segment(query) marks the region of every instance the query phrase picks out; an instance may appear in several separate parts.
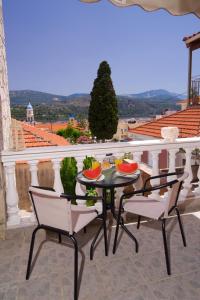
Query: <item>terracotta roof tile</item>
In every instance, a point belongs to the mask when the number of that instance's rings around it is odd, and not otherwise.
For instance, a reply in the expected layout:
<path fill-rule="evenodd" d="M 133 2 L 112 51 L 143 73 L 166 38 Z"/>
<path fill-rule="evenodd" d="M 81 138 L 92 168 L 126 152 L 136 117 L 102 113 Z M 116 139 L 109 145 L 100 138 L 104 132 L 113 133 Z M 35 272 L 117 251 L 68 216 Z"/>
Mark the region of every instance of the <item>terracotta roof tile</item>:
<path fill-rule="evenodd" d="M 200 136 L 200 107 L 192 107 L 185 110 L 177 112 L 169 116 L 164 117 L 150 122 L 129 130 L 129 132 L 137 134 L 150 136 L 152 137 L 161 138 L 161 129 L 162 127 L 173 126 L 178 127 L 180 132 L 179 137 L 185 137 Z"/>
<path fill-rule="evenodd" d="M 34 126 L 30 125 L 26 123 L 21 122 L 23 128 L 25 144 L 26 147 L 35 147 L 54 146 L 62 146 L 69 145 L 69 142 L 65 139 L 64 138 L 53 133 L 49 133 L 39 128 L 37 128 Z"/>
<path fill-rule="evenodd" d="M 57 132 L 59 130 L 64 129 L 68 126 L 68 122 L 63 122 L 65 123 L 61 122 L 63 123 L 59 122 L 61 123 L 40 123 L 35 125 L 35 127 L 45 130 L 46 130 L 50 132 Z M 72 127 L 75 128 L 79 128 L 80 130 L 78 122 L 75 120 L 74 119 Z"/>

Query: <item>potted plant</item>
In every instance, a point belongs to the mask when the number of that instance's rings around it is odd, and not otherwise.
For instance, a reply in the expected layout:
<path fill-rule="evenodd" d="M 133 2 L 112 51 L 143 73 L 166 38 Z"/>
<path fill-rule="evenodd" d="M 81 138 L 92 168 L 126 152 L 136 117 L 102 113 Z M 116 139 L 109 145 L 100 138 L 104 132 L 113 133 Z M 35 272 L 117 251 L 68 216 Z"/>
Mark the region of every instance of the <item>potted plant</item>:
<path fill-rule="evenodd" d="M 75 194 L 76 182 L 76 178 L 78 171 L 77 166 L 77 162 L 75 158 L 73 157 L 67 157 L 65 158 L 64 158 L 61 164 L 60 175 L 61 175 L 61 179 L 64 191 L 64 193 L 69 194 Z"/>

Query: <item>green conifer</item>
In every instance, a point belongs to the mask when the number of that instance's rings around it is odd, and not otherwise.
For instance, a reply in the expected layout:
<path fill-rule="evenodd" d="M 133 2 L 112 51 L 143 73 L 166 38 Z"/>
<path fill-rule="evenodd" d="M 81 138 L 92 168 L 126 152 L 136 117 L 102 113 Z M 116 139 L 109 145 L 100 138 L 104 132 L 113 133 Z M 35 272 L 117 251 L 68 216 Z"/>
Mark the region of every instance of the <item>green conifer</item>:
<path fill-rule="evenodd" d="M 106 139 L 111 139 L 117 130 L 118 120 L 118 113 L 117 100 L 114 88 L 112 83 L 111 76 L 111 70 L 109 64 L 105 61 L 101 62 L 98 70 L 97 77 L 94 82 L 93 88 L 91 94 L 91 100 L 89 110 L 89 125 L 92 135 L 97 137 L 97 139 L 105 140 Z"/>

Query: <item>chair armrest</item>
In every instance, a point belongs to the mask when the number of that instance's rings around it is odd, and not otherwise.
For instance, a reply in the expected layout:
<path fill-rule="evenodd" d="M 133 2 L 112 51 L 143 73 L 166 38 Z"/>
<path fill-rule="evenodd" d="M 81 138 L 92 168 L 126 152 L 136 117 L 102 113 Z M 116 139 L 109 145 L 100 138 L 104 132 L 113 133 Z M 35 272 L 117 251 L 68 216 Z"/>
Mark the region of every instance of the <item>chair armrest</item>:
<path fill-rule="evenodd" d="M 147 183 L 151 180 L 160 178 L 164 178 L 170 176 L 178 175 L 178 173 L 176 172 L 173 172 L 169 173 L 161 174 L 154 176 L 152 176 L 146 179 L 144 185 L 144 190 L 146 187 Z"/>
<path fill-rule="evenodd" d="M 65 193 L 61 194 L 61 197 L 65 198 L 69 201 L 78 199 L 81 200 L 102 200 L 102 197 L 100 196 L 86 196 L 80 195 L 64 194 Z"/>
<path fill-rule="evenodd" d="M 142 193 L 143 194 L 147 192 L 149 192 L 160 189 L 171 186 L 179 181 L 176 179 L 174 180 L 173 180 L 169 182 L 155 186 L 149 188 L 145 188 L 138 190 L 135 191 L 130 193 L 126 193 L 121 196 L 120 201 L 136 194 Z"/>

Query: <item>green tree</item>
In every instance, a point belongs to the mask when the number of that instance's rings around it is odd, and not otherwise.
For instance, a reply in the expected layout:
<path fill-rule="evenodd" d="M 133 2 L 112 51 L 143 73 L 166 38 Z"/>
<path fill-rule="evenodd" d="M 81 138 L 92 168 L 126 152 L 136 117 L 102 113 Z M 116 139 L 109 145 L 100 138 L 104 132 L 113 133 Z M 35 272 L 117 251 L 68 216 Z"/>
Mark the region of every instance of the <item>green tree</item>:
<path fill-rule="evenodd" d="M 97 139 L 111 139 L 117 130 L 118 120 L 118 113 L 117 100 L 115 92 L 113 86 L 111 76 L 111 70 L 109 64 L 105 61 L 101 62 L 97 73 L 97 77 L 94 82 L 93 88 L 91 94 L 91 100 L 89 108 L 89 127 L 91 131 L 92 135 L 97 137 Z"/>

